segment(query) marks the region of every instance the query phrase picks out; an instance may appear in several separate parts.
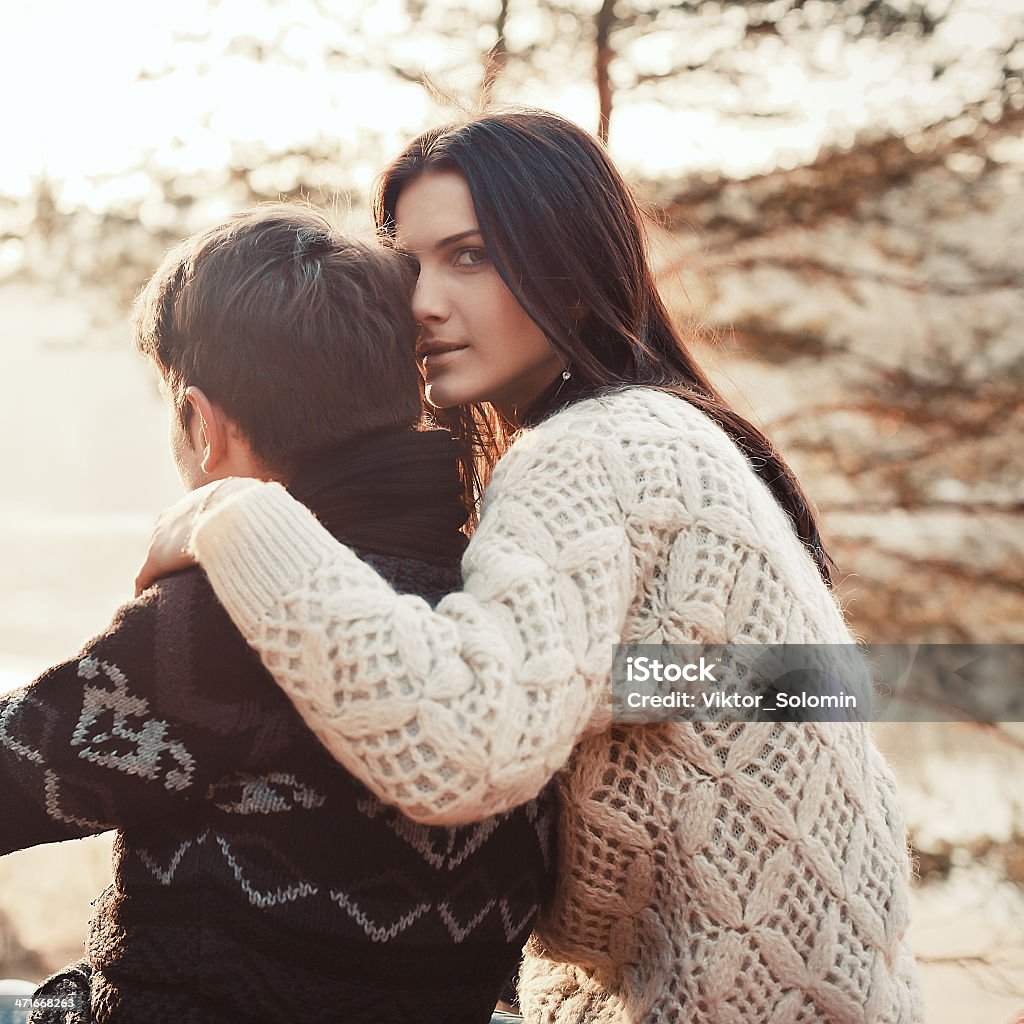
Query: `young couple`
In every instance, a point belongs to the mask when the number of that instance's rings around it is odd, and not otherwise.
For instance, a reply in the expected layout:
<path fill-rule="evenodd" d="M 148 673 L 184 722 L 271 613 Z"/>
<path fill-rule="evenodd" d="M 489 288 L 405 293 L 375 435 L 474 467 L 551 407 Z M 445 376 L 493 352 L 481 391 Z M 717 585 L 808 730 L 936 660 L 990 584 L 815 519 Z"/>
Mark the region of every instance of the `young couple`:
<path fill-rule="evenodd" d="M 372 250 L 335 237 L 308 212 L 247 213 L 173 251 L 139 300 L 135 340 L 160 368 L 172 418 L 172 447 L 189 495 L 160 518 L 136 599 L 78 656 L 0 703 L 0 768 L 6 804 L 2 851 L 119 826 L 114 883 L 98 907 L 85 959 L 43 989 L 84 993 L 96 1021 L 392 1020 L 485 1021 L 528 933 L 518 992 L 527 1022 L 916 1022 L 922 1018 L 913 959 L 906 944 L 908 852 L 892 778 L 862 723 L 612 724 L 610 686 L 614 643 L 850 643 L 811 507 L 794 476 L 766 438 L 727 406 L 693 360 L 656 292 L 638 208 L 602 148 L 582 130 L 549 113 L 517 110 L 424 133 L 384 173 L 373 210 L 386 245 Z M 425 406 L 441 429 L 420 430 L 412 338 Z M 404 268 L 416 268 L 409 316 Z"/>

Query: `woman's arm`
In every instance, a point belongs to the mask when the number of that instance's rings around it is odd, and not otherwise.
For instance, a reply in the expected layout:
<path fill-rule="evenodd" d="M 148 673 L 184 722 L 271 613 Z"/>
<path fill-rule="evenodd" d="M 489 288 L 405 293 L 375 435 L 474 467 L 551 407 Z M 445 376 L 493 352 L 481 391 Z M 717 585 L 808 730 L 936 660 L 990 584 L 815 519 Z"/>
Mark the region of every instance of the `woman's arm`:
<path fill-rule="evenodd" d="M 446 597 L 434 611 L 419 597 L 399 596 L 370 568 L 339 544 L 280 486 L 255 484 L 226 491 L 198 518 L 191 545 L 224 606 L 315 733 L 339 761 L 383 799 L 424 823 L 453 824 L 475 820 L 532 798 L 565 762 L 578 739 L 607 725 L 611 660 L 633 593 L 633 565 L 625 514 L 633 484 L 618 444 L 590 434 L 571 436 L 541 428 L 518 442 L 503 459 L 489 487 L 479 527 L 464 557 L 464 591 Z"/>

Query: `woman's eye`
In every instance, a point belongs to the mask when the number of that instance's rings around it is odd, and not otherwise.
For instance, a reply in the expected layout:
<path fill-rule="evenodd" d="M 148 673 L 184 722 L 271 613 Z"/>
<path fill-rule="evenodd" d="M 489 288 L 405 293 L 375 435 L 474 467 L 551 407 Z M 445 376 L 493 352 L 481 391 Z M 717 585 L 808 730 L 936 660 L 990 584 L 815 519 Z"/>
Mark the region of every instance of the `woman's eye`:
<path fill-rule="evenodd" d="M 454 261 L 454 265 L 462 267 L 474 267 L 482 265 L 487 262 L 488 258 L 485 250 L 478 247 L 467 247 L 458 250 L 455 254 Z"/>

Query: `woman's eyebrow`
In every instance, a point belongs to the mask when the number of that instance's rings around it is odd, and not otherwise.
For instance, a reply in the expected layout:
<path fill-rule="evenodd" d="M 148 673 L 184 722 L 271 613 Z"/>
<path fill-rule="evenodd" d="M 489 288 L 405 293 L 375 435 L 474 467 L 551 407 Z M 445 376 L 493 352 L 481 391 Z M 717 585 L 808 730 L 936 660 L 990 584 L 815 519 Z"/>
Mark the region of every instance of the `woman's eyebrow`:
<path fill-rule="evenodd" d="M 430 248 L 434 251 L 438 251 L 466 238 L 476 235 L 482 237 L 482 234 L 479 228 L 472 228 L 445 237 L 436 242 Z M 398 240 L 396 247 L 399 251 L 407 253 L 411 255 L 416 251 L 423 251 L 410 249 Z"/>
<path fill-rule="evenodd" d="M 438 241 L 433 247 L 435 250 L 439 250 L 473 235 L 481 235 L 480 228 L 473 228 L 446 237 Z"/>

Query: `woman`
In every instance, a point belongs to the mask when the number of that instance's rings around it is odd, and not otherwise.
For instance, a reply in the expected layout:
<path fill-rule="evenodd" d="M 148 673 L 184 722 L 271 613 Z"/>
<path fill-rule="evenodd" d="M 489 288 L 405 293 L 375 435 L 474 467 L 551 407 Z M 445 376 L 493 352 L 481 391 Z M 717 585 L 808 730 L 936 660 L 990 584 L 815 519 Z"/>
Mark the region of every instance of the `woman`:
<path fill-rule="evenodd" d="M 385 800 L 425 823 L 464 822 L 520 804 L 555 776 L 561 803 L 557 892 L 529 943 L 519 989 L 529 1021 L 917 1021 L 921 1016 L 913 959 L 905 943 L 908 858 L 892 779 L 863 726 L 831 724 L 612 724 L 609 685 L 615 643 L 849 644 L 853 641 L 831 592 L 829 568 L 809 502 L 770 442 L 728 407 L 692 360 L 656 292 L 638 210 L 606 154 L 586 133 L 553 114 L 524 111 L 482 117 L 417 138 L 383 176 L 375 207 L 378 226 L 420 266 L 413 307 L 422 329 L 417 351 L 427 400 L 439 421 L 474 443 L 477 459 L 463 468 L 468 501 L 482 493 L 478 526 L 463 560 L 464 588 L 432 609 L 393 590 L 278 487 L 232 481 L 164 514 L 142 580 L 177 565 L 182 547 L 199 560 L 233 619 L 309 724 L 338 760 Z"/>

